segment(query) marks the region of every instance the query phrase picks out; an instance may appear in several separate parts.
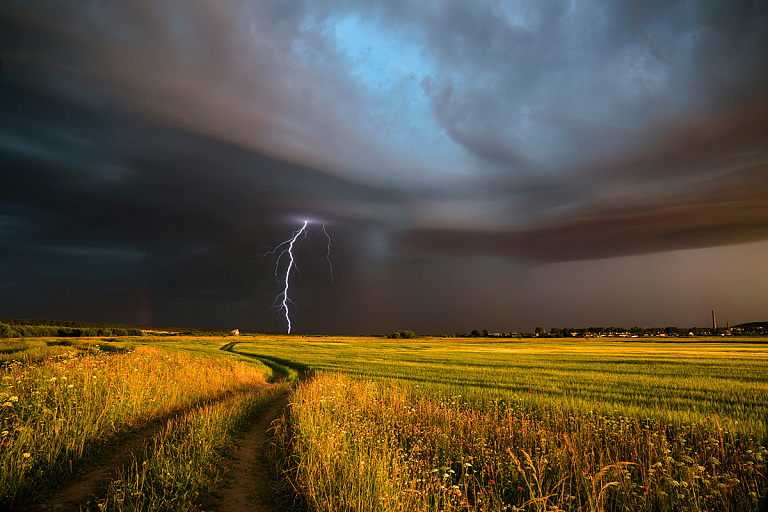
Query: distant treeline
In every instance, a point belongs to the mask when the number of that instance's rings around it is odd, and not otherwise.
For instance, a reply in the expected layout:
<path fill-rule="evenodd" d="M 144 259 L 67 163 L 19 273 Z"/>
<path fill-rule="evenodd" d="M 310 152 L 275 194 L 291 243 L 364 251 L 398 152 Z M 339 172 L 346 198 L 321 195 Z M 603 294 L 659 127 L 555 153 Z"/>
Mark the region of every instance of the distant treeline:
<path fill-rule="evenodd" d="M 0 319 L 0 338 L 45 337 L 69 337 L 140 336 L 144 335 L 161 336 L 222 336 L 229 335 L 231 331 L 219 330 L 185 330 L 173 328 L 162 328 L 144 329 L 138 326 L 119 324 L 104 324 L 73 321 L 25 319 Z"/>
<path fill-rule="evenodd" d="M 44 337 L 72 337 L 127 336 L 143 336 L 141 329 L 137 328 L 103 327 L 74 327 L 51 324 L 52 325 L 46 325 L 12 324 L 0 321 L 0 338 Z"/>

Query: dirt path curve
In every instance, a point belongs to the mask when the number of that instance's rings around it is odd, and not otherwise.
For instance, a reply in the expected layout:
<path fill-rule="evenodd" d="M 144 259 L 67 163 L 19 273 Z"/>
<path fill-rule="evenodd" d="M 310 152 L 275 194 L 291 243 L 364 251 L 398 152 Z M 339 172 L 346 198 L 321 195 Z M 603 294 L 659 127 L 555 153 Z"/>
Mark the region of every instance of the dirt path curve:
<path fill-rule="evenodd" d="M 245 436 L 240 447 L 233 455 L 233 464 L 230 472 L 227 476 L 227 485 L 223 491 L 221 499 L 216 509 L 223 512 L 273 512 L 275 508 L 275 498 L 269 475 L 270 470 L 265 461 L 265 452 L 269 438 L 268 432 L 272 423 L 288 403 L 287 395 L 264 413 L 259 420 Z"/>
<path fill-rule="evenodd" d="M 27 504 L 17 509 L 28 512 L 54 511 L 59 512 L 78 512 L 92 510 L 97 510 L 98 492 L 100 487 L 109 482 L 116 474 L 118 469 L 131 462 L 133 457 L 141 457 L 143 446 L 167 425 L 169 421 L 182 415 L 199 406 L 199 404 L 180 409 L 153 420 L 146 426 L 129 434 L 124 438 L 118 440 L 112 445 L 105 446 L 101 451 L 96 463 L 87 465 L 80 470 L 80 475 L 73 481 L 65 484 L 57 490 L 41 504 Z M 263 383 L 241 393 L 259 393 L 272 385 Z M 225 399 L 234 395 L 230 393 L 204 403 L 211 403 Z"/>

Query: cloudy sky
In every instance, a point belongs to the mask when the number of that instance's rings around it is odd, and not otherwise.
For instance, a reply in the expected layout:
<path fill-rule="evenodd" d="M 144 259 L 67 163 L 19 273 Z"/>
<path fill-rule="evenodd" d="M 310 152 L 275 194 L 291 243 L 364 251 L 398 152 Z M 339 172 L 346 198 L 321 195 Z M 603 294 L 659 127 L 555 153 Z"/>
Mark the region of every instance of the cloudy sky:
<path fill-rule="evenodd" d="M 768 321 L 768 3 L 759 1 L 610 1 L 226 0 L 0 1 L 0 317 L 47 318 L 167 326 L 285 331 L 286 319 L 271 306 L 281 292 L 287 259 L 268 252 L 310 221 L 295 245 L 296 267 L 289 282 L 294 333 L 380 333 L 404 328 L 426 333 L 531 330 L 536 326 L 707 326 L 714 308 L 721 322 Z"/>

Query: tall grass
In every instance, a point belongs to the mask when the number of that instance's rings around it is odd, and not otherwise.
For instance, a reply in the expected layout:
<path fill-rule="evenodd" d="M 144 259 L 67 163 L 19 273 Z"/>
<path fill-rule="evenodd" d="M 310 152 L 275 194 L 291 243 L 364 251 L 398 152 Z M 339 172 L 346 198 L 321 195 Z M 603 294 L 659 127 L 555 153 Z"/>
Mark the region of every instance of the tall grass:
<path fill-rule="evenodd" d="M 222 486 L 225 470 L 225 456 L 232 448 L 236 434 L 247 427 L 272 403 L 289 391 L 290 383 L 277 385 L 262 393 L 242 395 L 210 405 L 197 408 L 180 418 L 170 421 L 165 429 L 157 435 L 145 447 L 141 456 L 133 461 L 132 465 L 122 470 L 118 478 L 109 485 L 106 498 L 99 503 L 100 511 L 178 511 L 199 509 L 201 498 Z M 259 492 L 258 488 L 249 492 Z"/>
<path fill-rule="evenodd" d="M 583 412 L 555 402 L 536 404 L 495 400 L 475 400 L 427 392 L 418 387 L 390 382 L 377 382 L 325 374 L 301 386 L 295 395 L 290 418 L 280 429 L 282 441 L 291 454 L 293 480 L 314 511 L 536 510 L 593 511 L 747 511 L 756 510 L 766 498 L 766 450 L 750 437 L 742 436 L 718 424 L 717 418 L 689 425 L 615 415 L 602 409 Z"/>
<path fill-rule="evenodd" d="M 246 389 L 264 381 L 270 369 L 222 358 L 203 358 L 151 348 L 141 347 L 133 352 L 79 356 L 74 351 L 35 363 L 13 361 L 0 368 L 2 379 L 0 386 L 0 466 L 0 506 L 8 506 L 19 494 L 42 489 L 64 475 L 73 472 L 87 454 L 100 444 L 151 419 L 224 394 Z"/>

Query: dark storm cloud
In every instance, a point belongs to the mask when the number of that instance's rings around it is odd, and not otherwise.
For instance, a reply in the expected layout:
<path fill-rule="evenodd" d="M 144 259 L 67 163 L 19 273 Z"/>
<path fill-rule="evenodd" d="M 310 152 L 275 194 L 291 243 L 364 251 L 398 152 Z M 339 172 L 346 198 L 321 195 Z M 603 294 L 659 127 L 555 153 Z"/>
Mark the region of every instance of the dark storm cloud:
<path fill-rule="evenodd" d="M 426 24 L 429 44 L 449 72 L 443 79 L 429 82 L 435 112 L 450 135 L 473 153 L 510 171 L 532 169 L 542 172 L 581 163 L 599 163 L 601 158 L 648 145 L 655 136 L 654 125 L 660 120 L 700 119 L 719 114 L 734 103 L 749 104 L 765 95 L 766 8 L 754 2 L 741 4 L 664 2 L 660 3 L 547 2 L 518 11 L 519 19 L 509 19 L 500 4 L 478 6 L 457 1 L 438 11 L 432 23 Z"/>
<path fill-rule="evenodd" d="M 768 8 L 764 2 L 647 2 L 407 1 L 185 2 L 130 0 L 121 2 L 0 2 L 0 283 L 6 311 L 55 311 L 81 318 L 84 310 L 103 318 L 112 303 L 126 314 L 119 321 L 216 322 L 252 318 L 254 325 L 280 329 L 280 320 L 267 311 L 276 291 L 271 263 L 253 257 L 288 236 L 307 215 L 334 224 L 341 241 L 337 262 L 345 267 L 346 296 L 328 299 L 335 307 L 314 306 L 327 293 L 322 266 L 304 276 L 306 324 L 318 330 L 396 328 L 388 317 L 423 318 L 416 298 L 399 308 L 400 288 L 432 305 L 477 280 L 476 298 L 495 271 L 467 264 L 465 256 L 502 256 L 514 273 L 518 260 L 541 262 L 585 260 L 768 240 Z M 318 246 L 306 264 L 324 263 Z M 421 280 L 423 263 L 436 264 L 433 273 Z"/>
<path fill-rule="evenodd" d="M 348 232 L 381 225 L 381 204 L 392 205 L 402 201 L 400 192 L 361 186 L 300 165 L 284 162 L 236 145 L 176 129 L 159 127 L 112 113 L 80 111 L 66 98 L 6 86 L 5 90 L 14 102 L 3 102 L 3 126 L 14 130 L 3 130 L 0 189 L 0 245 L 2 249 L 3 307 L 6 316 L 31 316 L 68 317 L 150 324 L 215 326 L 242 323 L 242 318 L 263 329 L 282 327 L 269 307 L 276 293 L 273 261 L 258 256 L 294 229 L 297 215 L 326 220 Z M 343 246 L 334 257 L 345 262 Z M 327 294 L 327 282 L 316 286 Z"/>

